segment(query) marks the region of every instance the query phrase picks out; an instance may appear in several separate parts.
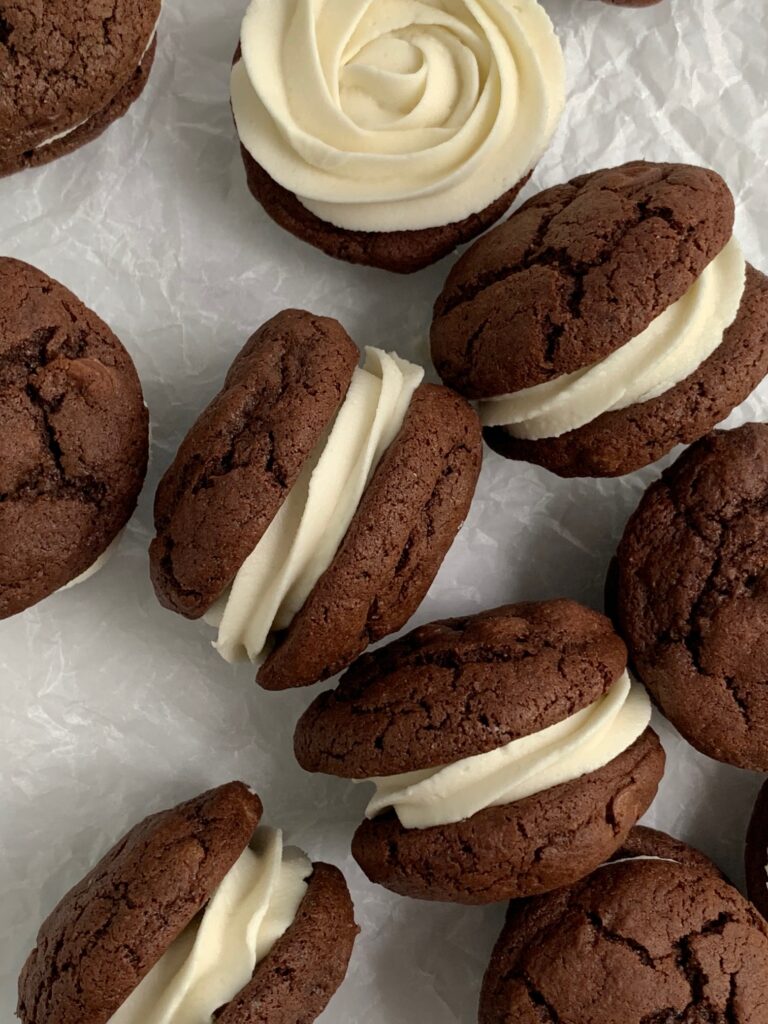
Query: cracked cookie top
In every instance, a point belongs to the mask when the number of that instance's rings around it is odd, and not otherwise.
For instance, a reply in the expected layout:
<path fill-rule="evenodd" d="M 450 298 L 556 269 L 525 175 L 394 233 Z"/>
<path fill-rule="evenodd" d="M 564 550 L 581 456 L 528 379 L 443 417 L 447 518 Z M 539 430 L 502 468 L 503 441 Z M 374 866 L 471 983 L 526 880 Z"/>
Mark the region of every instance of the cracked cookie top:
<path fill-rule="evenodd" d="M 606 865 L 575 886 L 510 906 L 506 925 L 495 948 L 482 990 L 479 1024 L 517 1024 L 522 1021 L 578 1022 L 582 1024 L 664 1024 L 671 1021 L 722 1024 L 763 1024 L 768 1003 L 768 928 L 753 906 L 705 865 L 641 859 Z"/>
<path fill-rule="evenodd" d="M 0 152 L 19 153 L 33 149 L 57 134 L 72 129 L 102 110 L 128 82 L 140 62 L 160 13 L 160 0 L 100 0 L 86 4 L 74 4 L 67 0 L 46 0 L 42 3 L 25 0 L 0 0 Z"/>
<path fill-rule="evenodd" d="M 552 380 L 602 359 L 644 331 L 663 311 L 681 298 L 732 236 L 734 201 L 723 179 L 713 171 L 686 165 L 639 162 L 588 174 L 535 195 L 507 220 L 475 243 L 455 265 L 435 306 L 431 337 L 433 361 L 443 381 L 470 398 L 482 398 L 514 392 Z"/>
<path fill-rule="evenodd" d="M 617 680 L 626 668 L 626 648 L 605 617 L 570 600 L 511 605 L 462 619 L 452 619 L 425 625 L 388 645 L 360 658 L 343 676 L 337 689 L 320 695 L 300 719 L 295 736 L 296 755 L 303 768 L 351 778 L 368 778 L 436 767 L 495 749 L 555 724 L 598 700 Z"/>
<path fill-rule="evenodd" d="M 0 259 L 0 619 L 33 605 L 82 574 L 105 551 L 132 515 L 145 476 L 148 453 L 148 418 L 138 377 L 129 355 L 109 328 L 68 290 L 35 268 L 14 259 Z"/>
<path fill-rule="evenodd" d="M 768 703 L 764 684 L 768 673 L 768 425 L 752 422 L 733 431 L 714 431 L 692 446 L 650 487 L 628 523 L 620 545 L 611 588 L 618 628 L 629 648 L 631 662 L 665 714 L 694 746 L 716 759 L 754 770 L 768 770 Z"/>
<path fill-rule="evenodd" d="M 246 848 L 262 814 L 261 800 L 242 783 L 230 783 L 203 794 L 175 808 L 149 816 L 123 837 L 82 881 L 66 894 L 40 928 L 35 948 L 27 959 L 20 978 L 18 1016 L 30 1024 L 105 1024 L 203 906 Z"/>
<path fill-rule="evenodd" d="M 150 549 L 152 579 L 162 604 L 193 619 L 199 617 L 221 596 L 266 531 L 343 401 L 359 359 L 359 350 L 337 321 L 297 310 L 285 310 L 263 325 L 249 340 L 230 369 L 222 389 L 192 426 L 159 486 L 155 502 L 156 534 Z"/>

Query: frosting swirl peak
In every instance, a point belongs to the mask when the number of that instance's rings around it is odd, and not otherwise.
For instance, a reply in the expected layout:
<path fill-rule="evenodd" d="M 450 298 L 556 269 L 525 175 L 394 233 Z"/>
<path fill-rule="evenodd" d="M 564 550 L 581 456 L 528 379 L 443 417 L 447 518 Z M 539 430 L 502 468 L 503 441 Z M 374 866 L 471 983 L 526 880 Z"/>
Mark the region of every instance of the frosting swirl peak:
<path fill-rule="evenodd" d="M 539 159 L 551 136 L 564 103 L 564 63 L 549 17 L 535 0 L 334 0 L 251 0 L 241 31 L 242 58 L 232 69 L 232 104 L 239 135 L 246 149 L 274 180 L 292 192 L 319 218 L 348 230 L 413 230 L 453 223 L 481 210 L 519 182 Z"/>

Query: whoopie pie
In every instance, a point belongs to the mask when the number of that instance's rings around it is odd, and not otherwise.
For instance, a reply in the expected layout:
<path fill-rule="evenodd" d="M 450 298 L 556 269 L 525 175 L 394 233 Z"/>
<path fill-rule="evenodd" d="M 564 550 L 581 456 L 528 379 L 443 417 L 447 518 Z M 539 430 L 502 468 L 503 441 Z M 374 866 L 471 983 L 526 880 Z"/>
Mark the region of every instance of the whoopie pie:
<path fill-rule="evenodd" d="M 607 598 L 619 632 L 629 647 L 631 664 L 664 714 L 693 746 L 711 757 L 747 769 L 768 771 L 768 460 L 768 424 L 749 423 L 733 430 L 712 432 L 691 447 L 649 487 L 624 530 L 607 588 Z"/>
<path fill-rule="evenodd" d="M 506 606 L 474 616 L 433 623 L 360 658 L 343 676 L 337 688 L 319 696 L 300 719 L 295 734 L 295 755 L 304 769 L 376 784 L 376 792 L 352 843 L 353 854 L 370 879 L 402 895 L 477 905 L 547 891 L 584 877 L 618 848 L 654 798 L 664 767 L 664 751 L 649 725 L 651 710 L 646 692 L 626 675 L 626 649 L 605 617 L 569 600 Z"/>
<path fill-rule="evenodd" d="M 733 233 L 734 200 L 725 182 L 716 172 L 699 167 L 639 162 L 587 174 L 539 193 L 475 244 L 456 263 L 435 306 L 431 338 L 434 363 L 443 381 L 479 403 L 486 442 L 503 456 L 535 463 L 563 476 L 618 476 L 652 463 L 677 445 L 697 440 L 743 401 L 768 372 L 768 278 L 747 264 Z"/>
<path fill-rule="evenodd" d="M 0 258 L 0 619 L 19 613 L 59 590 L 85 579 L 101 567 L 133 512 L 146 474 L 149 442 L 147 413 L 138 376 L 129 354 L 108 326 L 62 285 L 30 265 L 14 259 Z"/>
<path fill-rule="evenodd" d="M 670 1024 L 675 1021 L 697 1024 L 763 1024 L 768 1012 L 768 924 L 703 855 L 662 834 L 640 828 L 617 858 L 575 885 L 530 900 L 510 903 L 507 919 L 484 978 L 478 1024 L 537 1024 L 541 1021 L 586 1024 Z"/>
<path fill-rule="evenodd" d="M 357 931 L 352 903 L 343 876 L 334 866 L 311 863 L 302 851 L 284 846 L 280 831 L 260 827 L 261 800 L 243 783 L 222 785 L 174 808 L 151 815 L 128 832 L 58 904 L 42 925 L 20 977 L 17 1015 L 24 1024 L 169 1024 L 173 1021 L 216 1020 L 217 1024 L 309 1024 L 320 1014 L 345 977 Z"/>
<path fill-rule="evenodd" d="M 314 683 L 337 673 L 373 642 L 401 628 L 420 604 L 468 511 L 481 465 L 482 443 L 477 415 L 463 399 L 445 387 L 422 383 L 423 370 L 391 353 L 369 348 L 362 368 L 358 349 L 338 321 L 287 309 L 257 330 L 233 363 L 222 388 L 191 429 L 157 490 L 155 506 L 156 536 L 150 548 L 152 579 L 161 604 L 192 619 L 201 617 L 218 629 L 217 650 L 229 661 L 249 659 L 258 666 L 258 683 L 274 690 Z"/>
<path fill-rule="evenodd" d="M 119 0 L 107 3 L 73 3 L 69 0 L 0 0 L 0 176 L 43 164 L 69 153 L 94 139 L 125 112 L 144 90 L 156 53 L 156 29 L 161 7 L 161 0 Z"/>

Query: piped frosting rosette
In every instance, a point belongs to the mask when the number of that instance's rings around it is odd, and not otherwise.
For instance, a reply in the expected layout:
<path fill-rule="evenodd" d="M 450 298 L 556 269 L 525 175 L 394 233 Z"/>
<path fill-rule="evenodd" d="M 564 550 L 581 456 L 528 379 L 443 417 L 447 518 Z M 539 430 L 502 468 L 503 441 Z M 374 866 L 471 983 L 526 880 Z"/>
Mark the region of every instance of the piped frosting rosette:
<path fill-rule="evenodd" d="M 252 0 L 242 23 L 240 57 L 232 70 L 231 95 L 236 126 L 243 146 L 272 179 L 292 193 L 318 218 L 342 229 L 369 231 L 418 230 L 454 223 L 484 209 L 523 179 L 543 154 L 564 105 L 564 61 L 548 15 L 536 0 L 323 0 Z"/>

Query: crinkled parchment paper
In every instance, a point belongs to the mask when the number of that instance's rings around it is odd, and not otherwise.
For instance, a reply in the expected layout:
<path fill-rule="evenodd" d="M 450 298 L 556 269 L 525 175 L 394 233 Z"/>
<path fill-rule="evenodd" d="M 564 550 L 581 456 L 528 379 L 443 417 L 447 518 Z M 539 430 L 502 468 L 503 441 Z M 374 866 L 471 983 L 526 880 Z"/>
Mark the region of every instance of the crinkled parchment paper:
<path fill-rule="evenodd" d="M 71 287 L 109 323 L 131 351 L 142 377 L 153 424 L 152 466 L 139 509 L 114 560 L 94 580 L 0 625 L 0 1021 L 12 1020 L 16 976 L 42 917 L 120 833 L 142 815 L 234 777 L 252 782 L 264 799 L 268 819 L 314 856 L 340 864 L 350 881 L 363 930 L 347 981 L 322 1020 L 368 1024 L 472 1022 L 484 967 L 504 908 L 468 909 L 407 901 L 368 885 L 347 852 L 366 800 L 364 789 L 303 773 L 292 759 L 292 727 L 314 691 L 267 695 L 256 687 L 249 667 L 229 668 L 211 649 L 206 631 L 159 608 L 146 573 L 153 489 L 188 426 L 218 387 L 233 356 L 254 328 L 284 306 L 297 305 L 340 318 L 358 343 L 395 348 L 409 357 L 426 361 L 429 315 L 450 260 L 407 279 L 335 262 L 277 229 L 248 195 L 228 108 L 228 75 L 244 0 L 165 0 L 156 66 L 144 98 L 99 141 L 56 164 L 0 181 L 0 253 L 29 260 Z M 768 257 L 759 242 L 768 234 L 768 71 L 768 7 L 745 0 L 669 0 L 647 10 L 616 9 L 591 0 L 544 0 L 562 38 L 568 61 L 570 99 L 558 135 L 525 193 L 598 167 L 640 157 L 706 163 L 724 174 L 738 199 L 738 233 L 752 262 L 766 268 Z M 600 607 L 604 572 L 627 517 L 659 466 L 616 482 L 562 481 L 542 471 L 488 454 L 471 515 L 413 624 L 515 600 L 570 596 Z M 697 756 L 662 720 L 658 722 L 671 762 L 649 821 L 697 843 L 740 882 L 744 831 L 759 778 Z M 731 417 L 734 423 L 765 416 L 768 386 Z"/>

